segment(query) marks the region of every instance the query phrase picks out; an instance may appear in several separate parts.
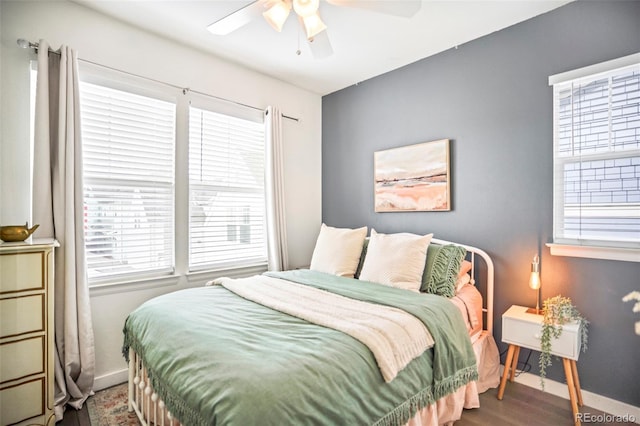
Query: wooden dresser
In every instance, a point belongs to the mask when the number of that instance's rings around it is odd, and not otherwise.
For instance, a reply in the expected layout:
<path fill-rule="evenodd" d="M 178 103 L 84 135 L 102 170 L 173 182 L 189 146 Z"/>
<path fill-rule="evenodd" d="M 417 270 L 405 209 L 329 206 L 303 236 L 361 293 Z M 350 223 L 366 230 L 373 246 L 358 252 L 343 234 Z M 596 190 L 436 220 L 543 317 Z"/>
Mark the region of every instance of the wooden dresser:
<path fill-rule="evenodd" d="M 59 245 L 54 239 L 35 239 L 31 242 L 9 243 L 0 243 L 0 425 L 55 425 L 54 405 L 54 248 Z"/>

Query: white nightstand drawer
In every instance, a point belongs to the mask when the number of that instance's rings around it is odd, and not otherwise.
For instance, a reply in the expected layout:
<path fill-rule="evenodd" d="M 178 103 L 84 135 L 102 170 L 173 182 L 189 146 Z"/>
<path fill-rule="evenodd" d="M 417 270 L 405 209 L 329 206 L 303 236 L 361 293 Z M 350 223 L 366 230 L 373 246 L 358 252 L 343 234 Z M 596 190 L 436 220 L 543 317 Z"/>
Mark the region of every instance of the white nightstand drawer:
<path fill-rule="evenodd" d="M 540 340 L 542 332 L 542 316 L 533 314 L 526 313 L 527 307 L 513 306 L 503 315 L 502 328 L 502 339 L 505 343 L 514 344 L 523 347 L 535 350 L 540 351 Z M 581 344 L 578 323 L 565 324 L 560 337 L 556 339 L 552 339 L 551 346 L 551 353 L 554 355 L 574 360 L 578 360 Z"/>

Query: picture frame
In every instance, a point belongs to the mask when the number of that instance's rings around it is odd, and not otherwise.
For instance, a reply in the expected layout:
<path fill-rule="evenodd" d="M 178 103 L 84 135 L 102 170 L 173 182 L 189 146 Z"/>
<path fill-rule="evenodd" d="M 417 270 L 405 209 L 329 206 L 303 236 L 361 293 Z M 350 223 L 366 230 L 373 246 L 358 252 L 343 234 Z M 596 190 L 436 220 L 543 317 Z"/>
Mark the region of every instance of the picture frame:
<path fill-rule="evenodd" d="M 439 211 L 451 211 L 450 186 L 450 171 L 449 138 L 374 152 L 374 204 L 375 212 Z"/>

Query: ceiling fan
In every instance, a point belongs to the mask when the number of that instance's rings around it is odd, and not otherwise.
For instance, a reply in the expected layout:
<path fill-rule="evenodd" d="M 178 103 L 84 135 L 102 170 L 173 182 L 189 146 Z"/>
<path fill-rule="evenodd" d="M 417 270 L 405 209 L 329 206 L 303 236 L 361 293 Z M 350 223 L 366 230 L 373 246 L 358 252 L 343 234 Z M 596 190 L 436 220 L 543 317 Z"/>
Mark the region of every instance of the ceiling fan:
<path fill-rule="evenodd" d="M 319 0 L 257 0 L 209 25 L 207 29 L 215 35 L 226 35 L 238 29 L 261 16 L 277 31 L 280 32 L 292 9 L 297 16 L 301 26 L 305 32 L 312 53 L 315 58 L 323 58 L 329 56 L 334 52 L 327 34 L 327 27 L 320 17 L 319 10 Z M 337 6 L 347 6 L 402 17 L 410 17 L 416 14 L 421 8 L 421 0 L 326 0 L 326 2 Z"/>

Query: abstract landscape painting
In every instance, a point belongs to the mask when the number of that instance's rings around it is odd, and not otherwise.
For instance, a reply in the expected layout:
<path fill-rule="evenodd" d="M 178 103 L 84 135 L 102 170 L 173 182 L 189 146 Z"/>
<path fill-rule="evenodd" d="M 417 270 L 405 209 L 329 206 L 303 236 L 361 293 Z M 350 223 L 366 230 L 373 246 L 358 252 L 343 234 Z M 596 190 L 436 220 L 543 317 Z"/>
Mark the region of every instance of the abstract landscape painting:
<path fill-rule="evenodd" d="M 435 141 L 375 152 L 374 157 L 375 201 L 375 212 L 420 211 L 450 211 L 449 143 L 448 139 Z"/>

